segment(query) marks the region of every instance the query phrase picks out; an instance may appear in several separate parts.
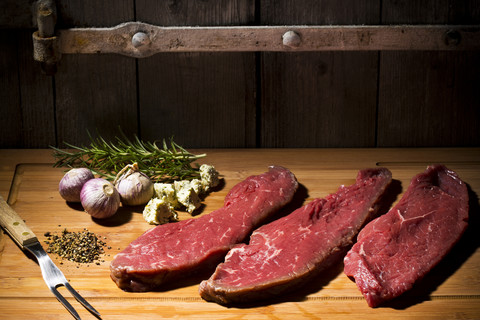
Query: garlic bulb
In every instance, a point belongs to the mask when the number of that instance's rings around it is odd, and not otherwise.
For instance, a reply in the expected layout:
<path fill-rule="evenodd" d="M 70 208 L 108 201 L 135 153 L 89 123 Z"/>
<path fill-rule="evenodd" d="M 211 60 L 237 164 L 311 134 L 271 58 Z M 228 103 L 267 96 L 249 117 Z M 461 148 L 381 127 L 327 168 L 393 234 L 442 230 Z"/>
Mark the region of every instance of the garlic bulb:
<path fill-rule="evenodd" d="M 134 163 L 133 165 L 129 165 L 120 171 L 115 180 L 114 184 L 120 195 L 122 204 L 131 206 L 142 205 L 146 204 L 154 195 L 154 185 L 147 175 L 139 171 L 138 164 Z"/>
<path fill-rule="evenodd" d="M 92 216 L 100 219 L 109 217 L 115 214 L 120 205 L 120 197 L 118 192 L 112 183 L 102 178 L 97 178 L 89 180 L 85 183 L 81 191 L 80 197 L 81 199 L 81 203 L 85 211 Z"/>
<path fill-rule="evenodd" d="M 80 193 L 83 186 L 88 180 L 94 179 L 94 175 L 89 169 L 85 168 L 75 168 L 68 171 L 59 182 L 59 193 L 63 199 L 69 202 L 80 202 Z"/>

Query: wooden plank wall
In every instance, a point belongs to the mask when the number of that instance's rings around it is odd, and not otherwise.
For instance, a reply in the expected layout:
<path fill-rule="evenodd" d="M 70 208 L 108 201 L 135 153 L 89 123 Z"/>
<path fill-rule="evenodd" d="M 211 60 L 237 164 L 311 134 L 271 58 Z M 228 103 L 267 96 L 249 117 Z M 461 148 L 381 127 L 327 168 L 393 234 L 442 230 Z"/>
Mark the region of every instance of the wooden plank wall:
<path fill-rule="evenodd" d="M 187 148 L 316 147 L 407 147 L 480 146 L 480 53 L 475 51 L 455 52 L 372 52 L 236 53 L 162 53 L 141 60 L 111 54 L 97 55 L 63 55 L 55 77 L 45 76 L 32 58 L 31 30 L 2 28 L 0 34 L 0 148 L 43 148 L 68 142 L 79 145 L 88 143 L 87 130 L 110 139 L 117 135 L 119 126 L 128 135 L 136 134 L 146 141 L 172 137 Z M 57 28 L 113 26 L 126 21 L 139 21 L 164 26 L 283 25 L 471 24 L 480 25 L 480 6 L 478 0 L 437 0 L 421 1 L 395 0 L 357 1 L 309 0 L 296 1 L 278 0 L 179 1 L 123 0 L 94 1 L 57 0 L 58 14 Z"/>
<path fill-rule="evenodd" d="M 411 146 L 480 145 L 480 52 L 380 52 L 378 132 L 377 140 L 379 146 Z M 395 0 L 384 0 L 382 8 L 382 24 L 480 24 L 480 1 L 438 1 L 434 0 L 422 1 L 413 1 L 402 3 Z"/>

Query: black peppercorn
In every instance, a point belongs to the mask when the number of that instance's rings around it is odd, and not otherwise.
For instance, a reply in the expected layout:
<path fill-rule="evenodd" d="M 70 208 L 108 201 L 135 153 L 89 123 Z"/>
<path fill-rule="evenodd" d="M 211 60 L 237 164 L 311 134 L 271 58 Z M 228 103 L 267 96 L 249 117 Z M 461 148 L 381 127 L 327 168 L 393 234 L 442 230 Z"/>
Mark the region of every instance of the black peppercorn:
<path fill-rule="evenodd" d="M 105 253 L 104 248 L 107 244 L 98 238 L 96 234 L 85 229 L 80 232 L 71 232 L 64 228 L 60 236 L 51 234 L 51 232 L 47 232 L 44 234 L 47 238 L 46 244 L 48 244 L 47 252 L 56 254 L 65 259 L 79 263 L 91 263 L 99 260 L 101 255 Z"/>

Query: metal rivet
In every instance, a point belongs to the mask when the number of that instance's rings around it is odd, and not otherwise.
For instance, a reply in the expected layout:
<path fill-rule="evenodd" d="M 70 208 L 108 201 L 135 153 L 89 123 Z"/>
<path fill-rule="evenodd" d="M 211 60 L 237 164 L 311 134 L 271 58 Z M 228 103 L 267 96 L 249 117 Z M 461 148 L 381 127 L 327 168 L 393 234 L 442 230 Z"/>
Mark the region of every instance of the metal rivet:
<path fill-rule="evenodd" d="M 456 30 L 448 30 L 445 34 L 445 38 L 444 38 L 446 46 L 456 46 L 460 44 L 461 40 L 461 34 Z"/>
<path fill-rule="evenodd" d="M 136 48 L 146 45 L 150 43 L 150 39 L 149 38 L 145 33 L 141 32 L 137 32 L 132 38 L 132 45 Z"/>
<path fill-rule="evenodd" d="M 294 31 L 287 31 L 287 32 L 283 34 L 282 38 L 283 42 L 283 45 L 288 47 L 295 48 L 299 47 L 301 43 L 301 39 L 299 34 Z"/>

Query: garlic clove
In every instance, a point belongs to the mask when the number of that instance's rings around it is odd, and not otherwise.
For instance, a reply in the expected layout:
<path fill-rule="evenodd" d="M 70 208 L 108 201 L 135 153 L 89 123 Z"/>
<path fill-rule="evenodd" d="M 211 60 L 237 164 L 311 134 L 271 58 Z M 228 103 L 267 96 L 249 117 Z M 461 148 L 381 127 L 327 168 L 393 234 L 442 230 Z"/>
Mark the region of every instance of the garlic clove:
<path fill-rule="evenodd" d="M 85 168 L 75 168 L 68 171 L 62 178 L 59 183 L 59 193 L 63 199 L 69 202 L 81 202 L 80 197 L 80 193 L 83 186 L 88 180 L 94 179 L 94 175 L 89 169 Z"/>
<path fill-rule="evenodd" d="M 112 183 L 102 178 L 96 178 L 86 182 L 82 188 L 80 196 L 82 205 L 85 211 L 93 217 L 101 219 L 113 216 L 117 211 L 120 205 L 120 195 Z"/>
<path fill-rule="evenodd" d="M 138 170 L 138 166 L 135 162 L 133 165 L 129 165 L 122 170 L 117 177 L 114 183 L 116 188 L 119 192 L 122 204 L 130 206 L 145 205 L 154 195 L 154 184 L 147 175 L 139 171 Z M 129 170 L 124 173 L 127 168 Z"/>

